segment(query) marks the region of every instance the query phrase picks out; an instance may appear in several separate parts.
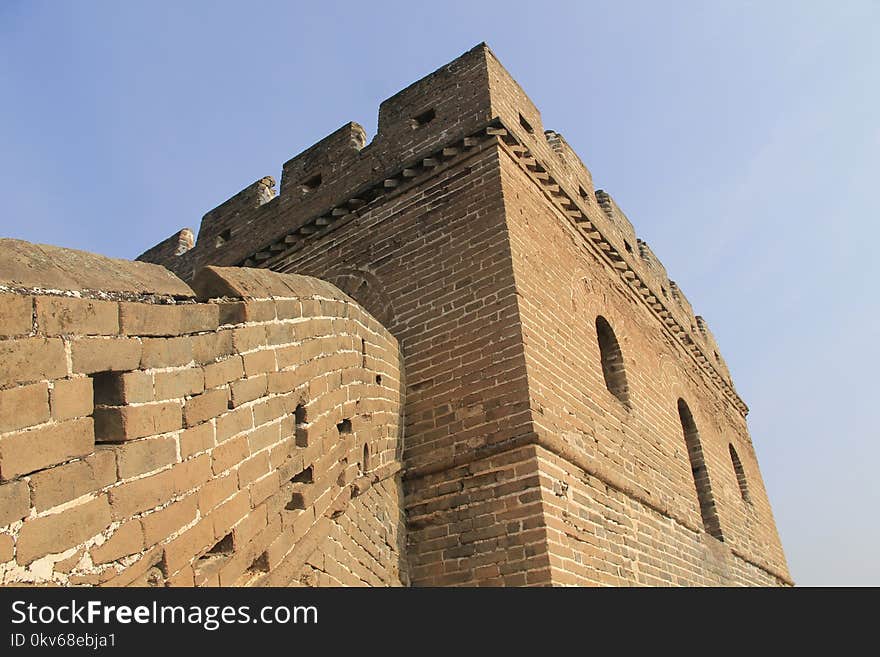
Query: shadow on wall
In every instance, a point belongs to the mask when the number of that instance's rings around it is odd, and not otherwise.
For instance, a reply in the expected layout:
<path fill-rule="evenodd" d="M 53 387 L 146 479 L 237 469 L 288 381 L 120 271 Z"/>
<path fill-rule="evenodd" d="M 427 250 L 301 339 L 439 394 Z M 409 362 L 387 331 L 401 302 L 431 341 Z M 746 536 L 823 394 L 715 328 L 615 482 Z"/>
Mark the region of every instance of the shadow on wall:
<path fill-rule="evenodd" d="M 87 253 L 0 239 L 2 297 L 0 319 L 0 572 L 3 584 L 38 583 L 109 585 L 406 585 L 400 475 L 402 387 L 398 344 L 379 322 L 331 284 L 313 278 L 244 269 L 209 268 L 197 274 L 191 288 L 159 266 L 114 260 Z M 350 555 L 345 561 L 322 557 L 326 553 Z"/>

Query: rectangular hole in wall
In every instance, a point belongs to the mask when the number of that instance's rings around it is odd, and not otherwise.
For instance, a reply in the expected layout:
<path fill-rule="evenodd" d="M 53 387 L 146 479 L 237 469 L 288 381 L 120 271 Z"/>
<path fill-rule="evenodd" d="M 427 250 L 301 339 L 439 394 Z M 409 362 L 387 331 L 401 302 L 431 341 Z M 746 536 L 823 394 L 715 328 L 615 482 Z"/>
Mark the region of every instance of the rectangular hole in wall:
<path fill-rule="evenodd" d="M 123 372 L 113 371 L 96 373 L 91 375 L 93 386 L 94 406 L 116 406 L 125 404 L 125 382 L 123 378 Z"/>
<path fill-rule="evenodd" d="M 295 422 L 297 426 L 303 425 L 307 422 L 306 413 L 306 409 L 304 404 L 298 404 L 295 409 L 294 415 L 295 417 Z"/>
<path fill-rule="evenodd" d="M 219 541 L 201 558 L 205 559 L 218 556 L 228 555 L 233 553 L 233 537 L 232 532 L 226 535 Z"/>
<path fill-rule="evenodd" d="M 291 499 L 288 503 L 285 508 L 287 510 L 304 510 L 306 507 L 306 501 L 305 496 L 301 491 L 297 491 L 292 494 Z"/>
<path fill-rule="evenodd" d="M 309 466 L 296 475 L 290 479 L 291 483 L 301 483 L 310 484 L 314 482 L 313 475 L 313 466 Z"/>
<path fill-rule="evenodd" d="M 432 108 L 417 115 L 413 118 L 411 122 L 412 128 L 418 128 L 428 124 L 436 117 L 436 111 Z"/>
<path fill-rule="evenodd" d="M 264 573 L 269 572 L 268 552 L 262 552 L 251 564 L 248 569 L 249 573 Z"/>
<path fill-rule="evenodd" d="M 350 419 L 344 419 L 336 425 L 336 427 L 340 435 L 352 433 L 352 424 Z"/>
<path fill-rule="evenodd" d="M 149 374 L 140 372 L 107 371 L 89 375 L 92 381 L 94 433 L 96 442 L 113 443 L 125 441 L 127 436 L 120 407 L 130 403 L 148 400 L 152 395 L 152 379 Z"/>
<path fill-rule="evenodd" d="M 520 112 L 519 119 L 520 125 L 530 134 L 534 134 L 534 130 L 530 123 L 529 123 Z"/>
<path fill-rule="evenodd" d="M 316 174 L 307 179 L 301 183 L 301 187 L 303 192 L 309 192 L 313 191 L 319 187 L 322 182 L 322 178 L 321 174 Z"/>
<path fill-rule="evenodd" d="M 231 240 L 232 236 L 231 233 L 231 229 L 226 229 L 221 232 L 215 239 L 215 248 L 219 248 L 224 244 Z"/>
<path fill-rule="evenodd" d="M 295 422 L 295 442 L 298 447 L 308 447 L 308 433 L 306 425 L 307 421 L 306 412 L 306 407 L 302 404 L 297 404 L 294 414 Z"/>

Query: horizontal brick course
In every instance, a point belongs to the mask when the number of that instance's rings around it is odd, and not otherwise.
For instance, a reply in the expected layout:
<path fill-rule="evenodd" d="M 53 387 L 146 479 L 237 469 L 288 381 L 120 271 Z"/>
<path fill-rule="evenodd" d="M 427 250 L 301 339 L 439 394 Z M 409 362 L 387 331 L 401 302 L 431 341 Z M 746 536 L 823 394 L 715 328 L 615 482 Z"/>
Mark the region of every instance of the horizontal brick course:
<path fill-rule="evenodd" d="M 0 294 L 0 337 L 17 336 L 29 334 L 33 327 L 34 301 L 32 297 L 13 294 Z"/>
<path fill-rule="evenodd" d="M 78 545 L 105 529 L 110 523 L 110 513 L 106 495 L 94 499 L 56 514 L 30 519 L 24 523 L 16 543 L 16 560 L 19 564 L 26 565 L 38 558 L 47 554 L 61 552 Z"/>
<path fill-rule="evenodd" d="M 115 451 L 118 464 L 119 477 L 125 479 L 148 473 L 172 464 L 177 461 L 177 441 L 172 437 L 154 437 L 133 441 L 120 446 Z"/>
<path fill-rule="evenodd" d="M 101 489 L 114 483 L 117 478 L 114 454 L 106 451 L 96 453 L 83 459 L 38 472 L 30 477 L 31 498 L 35 509 L 40 512 Z"/>
<path fill-rule="evenodd" d="M 166 372 L 156 372 L 154 376 L 154 396 L 157 401 L 181 398 L 199 394 L 205 390 L 205 379 L 203 371 L 199 369 L 185 369 Z"/>
<path fill-rule="evenodd" d="M 119 319 L 118 304 L 114 302 L 67 297 L 36 297 L 36 308 L 37 330 L 46 335 L 112 335 L 119 332 Z"/>
<path fill-rule="evenodd" d="M 62 463 L 68 460 L 90 454 L 94 448 L 94 431 L 92 418 L 81 418 L 34 429 L 10 433 L 0 436 L 0 480 L 8 480 L 38 470 Z"/>
<path fill-rule="evenodd" d="M 90 374 L 97 372 L 134 370 L 139 366 L 142 352 L 141 340 L 134 338 L 83 338 L 72 341 L 71 346 L 71 354 L 74 373 Z"/>
<path fill-rule="evenodd" d="M 124 557 L 140 552 L 144 546 L 144 535 L 139 522 L 135 521 L 129 521 L 117 528 L 108 540 L 90 551 L 93 562 L 99 564 L 115 561 Z"/>
<path fill-rule="evenodd" d="M 216 389 L 214 390 L 209 390 L 201 394 L 194 396 L 186 401 L 183 408 L 184 419 L 187 427 L 192 427 L 200 423 L 217 416 L 224 412 L 227 408 L 228 391 L 225 389 Z"/>
<path fill-rule="evenodd" d="M 94 410 L 95 428 L 95 439 L 101 442 L 119 442 L 178 430 L 183 426 L 181 406 L 178 402 L 163 402 L 135 406 L 99 407 Z"/>
<path fill-rule="evenodd" d="M 5 387 L 10 385 L 63 377 L 67 374 L 66 356 L 63 342 L 59 338 L 28 337 L 0 341 L 0 387 Z"/>
<path fill-rule="evenodd" d="M 173 336 L 178 335 L 182 332 L 183 316 L 186 306 L 121 302 L 119 308 L 120 332 L 125 335 L 140 336 Z"/>
<path fill-rule="evenodd" d="M 13 481 L 6 483 L 0 484 L 0 526 L 6 526 L 29 515 L 30 509 L 30 501 L 28 485 L 22 481 Z"/>
<path fill-rule="evenodd" d="M 185 365 L 193 361 L 192 344 L 191 337 L 178 337 L 176 338 L 146 338 L 142 340 L 143 348 L 141 363 L 141 369 L 173 367 Z"/>
<path fill-rule="evenodd" d="M 49 395 L 47 383 L 38 383 L 0 391 L 0 433 L 22 428 L 42 423 L 49 419 Z"/>

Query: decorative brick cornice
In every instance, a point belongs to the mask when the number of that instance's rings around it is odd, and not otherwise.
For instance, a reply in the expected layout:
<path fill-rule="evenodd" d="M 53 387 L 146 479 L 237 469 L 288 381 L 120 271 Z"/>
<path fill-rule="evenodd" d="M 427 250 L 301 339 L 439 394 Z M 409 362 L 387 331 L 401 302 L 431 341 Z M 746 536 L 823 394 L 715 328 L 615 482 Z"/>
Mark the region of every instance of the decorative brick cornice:
<path fill-rule="evenodd" d="M 483 144 L 494 140 L 491 126 L 482 128 L 479 132 L 446 145 L 427 155 L 417 158 L 387 177 L 364 186 L 353 195 L 331 206 L 327 210 L 300 223 L 285 234 L 275 239 L 250 256 L 241 260 L 237 265 L 247 267 L 271 267 L 309 243 L 319 239 L 354 217 L 369 211 L 376 205 L 404 189 L 409 189 L 411 183 L 436 174 Z"/>
<path fill-rule="evenodd" d="M 725 378 L 718 371 L 700 345 L 690 334 L 690 328 L 681 325 L 666 305 L 661 301 L 662 295 L 652 289 L 603 233 L 598 225 L 589 219 L 589 211 L 580 194 L 571 193 L 564 189 L 551 173 L 552 168 L 537 159 L 512 131 L 501 125 L 486 129 L 492 134 L 496 135 L 514 159 L 541 188 L 567 219 L 584 238 L 584 245 L 590 245 L 599 258 L 605 260 L 657 317 L 670 334 L 684 346 L 702 372 L 720 388 L 743 416 L 747 415 L 748 407 Z M 597 202 L 602 212 L 609 216 L 611 210 L 611 202 L 607 194 L 596 192 Z"/>
<path fill-rule="evenodd" d="M 531 151 L 500 119 L 496 118 L 478 131 L 450 143 L 403 166 L 391 175 L 365 185 L 353 195 L 334 204 L 325 211 L 302 222 L 240 262 L 239 266 L 272 268 L 309 243 L 318 240 L 355 217 L 368 211 L 388 198 L 410 188 L 412 183 L 435 175 L 487 143 L 497 142 L 540 188 L 566 219 L 582 235 L 584 246 L 615 270 L 626 284 L 657 318 L 670 335 L 682 345 L 700 371 L 719 388 L 744 417 L 749 409 L 732 386 L 716 368 L 697 340 L 692 336 L 690 327 L 682 326 L 662 299 L 662 294 L 652 288 L 603 233 L 598 222 L 591 220 L 588 206 L 580 194 L 566 190 L 552 173 L 553 166 L 538 159 Z M 611 212 L 611 200 L 605 193 L 596 192 L 598 210 L 606 214 Z"/>

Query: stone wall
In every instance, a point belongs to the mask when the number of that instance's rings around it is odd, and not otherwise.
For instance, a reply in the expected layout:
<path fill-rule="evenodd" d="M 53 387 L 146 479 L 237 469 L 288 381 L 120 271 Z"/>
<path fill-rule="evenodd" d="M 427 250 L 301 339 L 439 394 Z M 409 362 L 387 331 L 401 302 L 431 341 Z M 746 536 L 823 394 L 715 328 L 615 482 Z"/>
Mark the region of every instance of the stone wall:
<path fill-rule="evenodd" d="M 333 583 L 394 586 L 406 583 L 400 480 L 402 378 L 397 341 L 372 317 L 333 285 L 311 278 L 242 269 L 209 268 L 198 273 L 191 288 L 160 267 L 3 239 L 0 243 L 0 581 L 4 583 L 207 586 Z"/>
<path fill-rule="evenodd" d="M 535 431 L 541 444 L 573 462 L 567 465 L 540 451 L 542 476 L 555 473 L 556 480 L 542 481 L 551 533 L 554 577 L 569 583 L 660 582 L 725 584 L 738 581 L 731 562 L 741 558 L 766 570 L 763 577 L 745 582 L 787 581 L 787 567 L 752 444 L 741 409 L 700 368 L 674 332 L 668 331 L 634 288 L 624 282 L 607 253 L 585 238 L 535 182 L 512 152 L 502 157 L 502 175 L 517 286 Z M 716 541 L 705 529 L 678 407 L 679 398 L 687 403 L 697 426 L 707 474 L 707 490 L 712 494 L 722 540 L 713 549 L 724 569 L 706 565 L 708 551 L 701 544 Z M 597 322 L 600 316 L 612 327 L 622 356 L 619 366 L 627 384 L 624 399 L 616 397 L 604 376 Z M 748 496 L 743 496 L 729 450 L 732 445 L 743 467 Z M 670 564 L 687 552 L 690 569 L 661 569 L 658 564 Z M 583 553 L 578 550 L 581 533 L 594 536 Z M 638 568 L 647 561 L 655 568 L 651 578 Z M 667 527 L 669 536 L 658 542 L 658 527 Z"/>
<path fill-rule="evenodd" d="M 544 129 L 539 110 L 483 43 L 381 103 L 378 132 L 368 144 L 363 128 L 350 122 L 286 163 L 277 197 L 274 180 L 264 177 L 205 215 L 194 247 L 182 252 L 181 232 L 142 255 L 190 279 L 204 265 L 243 266 L 310 275 L 333 282 L 365 307 L 399 340 L 406 370 L 404 482 L 408 534 L 407 553 L 413 584 L 791 584 L 746 422 L 748 408 L 738 394 L 712 332 L 610 194 L 595 189 L 591 173 L 558 132 Z"/>

